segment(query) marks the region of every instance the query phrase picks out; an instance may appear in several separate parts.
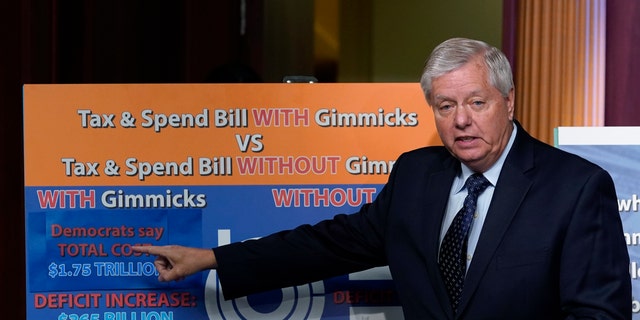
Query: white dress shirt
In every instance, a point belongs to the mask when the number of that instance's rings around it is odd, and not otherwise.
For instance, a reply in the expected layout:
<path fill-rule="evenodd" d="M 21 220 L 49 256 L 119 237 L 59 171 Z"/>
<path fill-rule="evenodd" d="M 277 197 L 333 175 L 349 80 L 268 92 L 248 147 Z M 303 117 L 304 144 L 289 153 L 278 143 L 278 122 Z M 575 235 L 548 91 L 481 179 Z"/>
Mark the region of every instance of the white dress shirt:
<path fill-rule="evenodd" d="M 514 124 L 511 136 L 505 149 L 494 165 L 483 174 L 487 180 L 491 183 L 482 194 L 478 197 L 476 214 L 474 216 L 469 235 L 467 251 L 467 270 L 472 259 L 488 210 L 498 178 L 507 155 L 513 144 L 517 131 Z M 440 243 L 458 211 L 462 208 L 464 200 L 468 192 L 464 187 L 465 180 L 475 172 L 463 164 L 461 164 L 462 170 L 461 174 L 454 179 L 451 189 L 444 219 L 441 227 L 440 238 Z"/>

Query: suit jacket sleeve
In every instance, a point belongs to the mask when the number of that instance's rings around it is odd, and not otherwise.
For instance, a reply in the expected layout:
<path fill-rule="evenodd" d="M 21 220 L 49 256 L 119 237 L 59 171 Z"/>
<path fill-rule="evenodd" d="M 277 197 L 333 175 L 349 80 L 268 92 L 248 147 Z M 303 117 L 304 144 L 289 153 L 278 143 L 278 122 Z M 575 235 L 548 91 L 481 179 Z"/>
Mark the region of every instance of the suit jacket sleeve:
<path fill-rule="evenodd" d="M 224 298 L 231 299 L 258 292 L 307 283 L 387 264 L 384 248 L 384 237 L 388 208 L 387 208 L 398 161 L 395 165 L 388 182 L 379 193 L 374 202 L 363 205 L 358 212 L 349 214 L 339 214 L 330 219 L 322 221 L 314 225 L 302 225 L 290 230 L 281 231 L 259 239 L 233 243 L 213 249 L 219 264 L 217 271 L 223 290 Z"/>
<path fill-rule="evenodd" d="M 589 179 L 584 186 L 577 202 L 573 217 L 569 223 L 563 245 L 560 266 L 560 286 L 563 311 L 569 313 L 568 319 L 576 319 L 587 317 L 594 319 L 629 319 L 631 311 L 630 282 L 627 268 L 628 264 L 628 254 L 625 247 L 620 245 L 623 232 L 618 212 L 615 190 L 612 179 L 604 170 L 599 170 Z"/>

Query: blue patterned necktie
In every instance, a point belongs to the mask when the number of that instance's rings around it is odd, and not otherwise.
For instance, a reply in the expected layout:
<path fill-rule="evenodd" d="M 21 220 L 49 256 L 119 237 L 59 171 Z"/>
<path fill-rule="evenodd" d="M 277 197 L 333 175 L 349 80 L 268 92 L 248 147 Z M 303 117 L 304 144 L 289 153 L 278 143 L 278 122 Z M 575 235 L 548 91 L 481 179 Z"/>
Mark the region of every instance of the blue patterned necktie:
<path fill-rule="evenodd" d="M 473 217 L 476 210 L 477 198 L 486 188 L 490 183 L 482 174 L 476 173 L 469 177 L 465 183 L 468 194 L 465 199 L 463 206 L 454 218 L 442 241 L 439 256 L 439 268 L 445 282 L 453 310 L 456 312 L 459 303 L 463 288 L 466 271 L 466 255 L 469 230 L 473 221 Z"/>

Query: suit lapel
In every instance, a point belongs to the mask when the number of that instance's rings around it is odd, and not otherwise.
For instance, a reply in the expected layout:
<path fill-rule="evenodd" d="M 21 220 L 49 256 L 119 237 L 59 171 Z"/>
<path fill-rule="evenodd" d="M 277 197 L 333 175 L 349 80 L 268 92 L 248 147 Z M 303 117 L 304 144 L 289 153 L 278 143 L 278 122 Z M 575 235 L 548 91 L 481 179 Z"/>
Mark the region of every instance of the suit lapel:
<path fill-rule="evenodd" d="M 460 168 L 459 162 L 453 158 L 444 162 L 442 170 L 430 173 L 426 178 L 427 183 L 425 188 L 423 205 L 425 233 L 422 243 L 424 245 L 423 250 L 428 274 L 434 286 L 433 290 L 437 293 L 438 300 L 445 313 L 452 317 L 453 315 L 446 288 L 438 267 L 438 259 L 440 231 L 446 207 L 451 185 Z"/>
<path fill-rule="evenodd" d="M 475 292 L 502 239 L 532 183 L 531 179 L 524 174 L 533 167 L 533 149 L 532 138 L 518 125 L 517 137 L 503 166 L 487 215 L 470 267 L 467 273 L 460 309 L 464 309 Z"/>

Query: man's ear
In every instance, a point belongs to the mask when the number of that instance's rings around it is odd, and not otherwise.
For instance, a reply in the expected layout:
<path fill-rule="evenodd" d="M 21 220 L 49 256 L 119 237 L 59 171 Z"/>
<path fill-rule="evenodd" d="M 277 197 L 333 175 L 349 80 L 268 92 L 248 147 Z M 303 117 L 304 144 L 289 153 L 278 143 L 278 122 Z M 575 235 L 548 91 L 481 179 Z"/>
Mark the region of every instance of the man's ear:
<path fill-rule="evenodd" d="M 515 93 L 515 92 L 514 88 L 511 88 L 509 92 L 507 98 L 506 96 L 507 109 L 509 120 L 513 120 L 514 116 Z"/>

